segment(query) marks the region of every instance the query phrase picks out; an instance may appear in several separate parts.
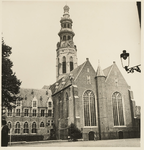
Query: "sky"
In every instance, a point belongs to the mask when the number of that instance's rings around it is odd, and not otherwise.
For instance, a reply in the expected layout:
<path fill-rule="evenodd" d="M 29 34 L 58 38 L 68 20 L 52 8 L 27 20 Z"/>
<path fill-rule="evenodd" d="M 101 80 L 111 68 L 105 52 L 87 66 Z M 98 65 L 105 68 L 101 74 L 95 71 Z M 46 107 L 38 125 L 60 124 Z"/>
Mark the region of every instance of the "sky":
<path fill-rule="evenodd" d="M 142 105 L 142 74 L 138 72 L 128 74 L 122 67 L 120 58 L 120 54 L 125 50 L 130 53 L 130 66 L 133 66 L 141 64 L 141 29 L 139 23 L 138 14 L 136 4 L 136 0 L 113 0 L 77 1 L 72 1 L 65 1 L 2 1 L 2 35 L 6 44 L 12 47 L 12 53 L 10 58 L 14 65 L 12 69 L 16 74 L 17 78 L 22 81 L 21 88 L 27 88 L 40 89 L 45 85 L 50 85 L 56 82 L 56 46 L 60 39 L 59 38 L 58 33 L 60 30 L 60 20 L 64 13 L 63 7 L 67 4 L 70 8 L 69 13 L 70 17 L 73 21 L 73 25 L 72 27 L 75 34 L 74 39 L 74 43 L 77 47 L 77 51 L 78 65 L 80 65 L 88 59 L 96 71 L 98 66 L 98 61 L 100 61 L 101 68 L 104 69 L 110 66 L 115 61 L 119 69 L 134 93 L 134 100 L 136 101 L 136 105 Z"/>

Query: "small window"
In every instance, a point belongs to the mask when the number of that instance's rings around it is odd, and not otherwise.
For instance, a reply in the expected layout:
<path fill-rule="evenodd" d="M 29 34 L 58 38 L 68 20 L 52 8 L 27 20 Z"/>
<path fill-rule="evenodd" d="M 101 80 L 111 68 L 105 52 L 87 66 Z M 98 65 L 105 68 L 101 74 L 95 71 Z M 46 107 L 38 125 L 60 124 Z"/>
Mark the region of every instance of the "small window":
<path fill-rule="evenodd" d="M 8 116 L 12 116 L 12 109 L 8 109 Z"/>
<path fill-rule="evenodd" d="M 33 107 L 36 107 L 36 101 L 33 101 Z"/>
<path fill-rule="evenodd" d="M 44 114 L 44 110 L 41 110 L 41 115 L 43 118 Z"/>
<path fill-rule="evenodd" d="M 17 101 L 16 104 L 18 106 L 20 106 L 20 101 Z"/>
<path fill-rule="evenodd" d="M 16 109 L 16 116 L 20 116 L 20 109 Z"/>
<path fill-rule="evenodd" d="M 52 127 L 54 123 L 52 119 L 51 121 L 51 125 Z"/>
<path fill-rule="evenodd" d="M 28 109 L 25 109 L 24 116 L 28 116 Z"/>
<path fill-rule="evenodd" d="M 48 126 L 50 126 L 50 120 L 48 120 L 47 125 Z"/>
<path fill-rule="evenodd" d="M 36 109 L 33 109 L 33 116 L 36 116 Z"/>
<path fill-rule="evenodd" d="M 40 127 L 44 127 L 44 123 L 42 122 L 41 121 Z"/>
<path fill-rule="evenodd" d="M 51 117 L 52 115 L 52 110 L 48 110 L 48 116 Z"/>
<path fill-rule="evenodd" d="M 51 102 L 48 103 L 50 108 L 51 106 L 52 108 L 52 103 Z"/>

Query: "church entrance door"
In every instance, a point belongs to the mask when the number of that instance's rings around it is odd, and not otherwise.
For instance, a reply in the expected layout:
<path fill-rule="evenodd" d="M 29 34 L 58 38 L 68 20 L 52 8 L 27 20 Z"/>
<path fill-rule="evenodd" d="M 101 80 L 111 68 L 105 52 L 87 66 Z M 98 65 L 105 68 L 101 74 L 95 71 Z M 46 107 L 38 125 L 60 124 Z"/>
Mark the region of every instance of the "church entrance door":
<path fill-rule="evenodd" d="M 119 138 L 119 139 L 123 139 L 123 132 L 121 131 L 118 132 Z"/>
<path fill-rule="evenodd" d="M 95 132 L 91 131 L 89 133 L 89 140 L 94 140 L 94 133 Z"/>

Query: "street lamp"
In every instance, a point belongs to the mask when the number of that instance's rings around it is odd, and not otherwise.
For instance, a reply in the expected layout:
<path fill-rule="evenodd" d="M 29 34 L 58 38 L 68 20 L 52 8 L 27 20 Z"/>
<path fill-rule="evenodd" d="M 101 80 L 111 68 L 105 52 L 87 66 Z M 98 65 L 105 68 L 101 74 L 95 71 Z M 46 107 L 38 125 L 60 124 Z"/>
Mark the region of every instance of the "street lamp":
<path fill-rule="evenodd" d="M 121 54 L 120 55 L 122 66 L 127 72 L 128 73 L 134 73 L 134 70 L 138 72 L 141 72 L 141 69 L 138 67 L 142 65 L 138 65 L 133 67 L 127 68 L 129 67 L 130 59 L 130 54 L 125 51 L 127 50 L 123 50 L 123 53 Z M 123 64 L 126 63 L 126 65 Z M 128 58 L 128 59 L 127 60 L 127 58 Z"/>

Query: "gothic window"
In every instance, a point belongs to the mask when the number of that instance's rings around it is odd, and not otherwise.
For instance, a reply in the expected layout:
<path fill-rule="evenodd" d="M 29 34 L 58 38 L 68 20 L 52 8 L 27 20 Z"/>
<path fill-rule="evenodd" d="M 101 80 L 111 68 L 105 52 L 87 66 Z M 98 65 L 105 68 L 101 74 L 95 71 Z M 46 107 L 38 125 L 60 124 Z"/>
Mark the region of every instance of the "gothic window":
<path fill-rule="evenodd" d="M 58 107 L 59 119 L 61 115 L 60 114 L 60 109 L 61 97 L 59 96 L 58 103 Z"/>
<path fill-rule="evenodd" d="M 85 126 L 96 126 L 96 115 L 95 102 L 95 98 L 94 94 L 91 90 L 87 90 L 84 94 L 83 96 L 84 106 L 84 122 Z"/>
<path fill-rule="evenodd" d="M 120 93 L 119 92 L 115 92 L 112 96 L 113 110 L 113 116 L 114 122 L 114 126 L 123 126 L 124 124 L 124 117 L 123 110 L 122 97 Z"/>
<path fill-rule="evenodd" d="M 37 133 L 36 124 L 37 123 L 33 122 L 32 127 L 32 133 Z"/>
<path fill-rule="evenodd" d="M 66 117 L 69 117 L 69 98 L 67 92 L 66 95 Z"/>
<path fill-rule="evenodd" d="M 20 131 L 20 124 L 21 123 L 17 122 L 15 128 L 15 133 L 18 133 L 19 135 Z"/>
<path fill-rule="evenodd" d="M 70 60 L 70 71 L 74 70 L 73 69 L 73 57 L 71 55 Z"/>
<path fill-rule="evenodd" d="M 28 123 L 26 121 L 24 124 L 24 128 L 23 133 L 29 133 Z"/>
<path fill-rule="evenodd" d="M 44 123 L 42 121 L 40 124 L 40 127 L 44 127 Z"/>
<path fill-rule="evenodd" d="M 66 58 L 67 57 L 63 56 L 63 73 L 66 73 Z"/>
<path fill-rule="evenodd" d="M 33 109 L 33 116 L 36 116 L 36 109 Z"/>

